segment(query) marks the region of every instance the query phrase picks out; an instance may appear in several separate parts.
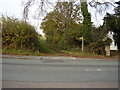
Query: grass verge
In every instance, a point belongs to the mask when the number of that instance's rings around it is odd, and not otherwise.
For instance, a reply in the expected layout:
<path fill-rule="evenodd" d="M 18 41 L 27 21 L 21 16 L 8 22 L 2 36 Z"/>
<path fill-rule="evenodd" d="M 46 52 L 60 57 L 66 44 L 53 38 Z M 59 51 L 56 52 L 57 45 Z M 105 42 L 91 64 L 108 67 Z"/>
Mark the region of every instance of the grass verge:
<path fill-rule="evenodd" d="M 6 54 L 15 55 L 44 55 L 44 53 L 36 52 L 32 52 L 27 50 L 23 50 L 13 49 L 2 49 L 2 54 Z"/>
<path fill-rule="evenodd" d="M 61 52 L 68 53 L 68 54 L 81 55 L 98 55 L 96 54 L 89 53 L 83 52 L 75 52 L 62 50 Z"/>
<path fill-rule="evenodd" d="M 34 52 L 26 50 L 11 49 L 10 49 L 2 49 L 2 54 L 6 55 L 4 54 L 9 55 L 25 55 L 30 56 L 28 55 L 39 56 L 66 56 L 70 57 L 68 56 L 73 57 L 87 58 L 106 58 L 106 57 L 102 55 L 98 55 L 90 53 L 82 52 L 75 52 L 63 50 L 60 52 L 52 52 L 48 53 L 36 52 L 38 51 Z"/>
<path fill-rule="evenodd" d="M 103 55 L 99 55 L 91 53 L 83 52 L 76 52 L 63 50 L 61 52 L 69 55 L 70 56 L 76 57 L 87 58 L 107 58 Z"/>

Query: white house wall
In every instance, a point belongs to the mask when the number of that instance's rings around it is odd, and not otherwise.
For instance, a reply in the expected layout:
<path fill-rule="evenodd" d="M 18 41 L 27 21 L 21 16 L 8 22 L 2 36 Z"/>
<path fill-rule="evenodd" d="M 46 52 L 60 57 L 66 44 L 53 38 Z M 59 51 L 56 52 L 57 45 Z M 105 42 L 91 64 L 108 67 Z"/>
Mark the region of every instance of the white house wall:
<path fill-rule="evenodd" d="M 108 34 L 108 38 L 109 36 L 112 40 L 112 43 L 110 45 L 110 50 L 118 50 L 117 47 L 117 45 L 115 45 L 115 40 L 114 42 L 113 35 L 114 33 L 113 32 L 109 32 Z"/>

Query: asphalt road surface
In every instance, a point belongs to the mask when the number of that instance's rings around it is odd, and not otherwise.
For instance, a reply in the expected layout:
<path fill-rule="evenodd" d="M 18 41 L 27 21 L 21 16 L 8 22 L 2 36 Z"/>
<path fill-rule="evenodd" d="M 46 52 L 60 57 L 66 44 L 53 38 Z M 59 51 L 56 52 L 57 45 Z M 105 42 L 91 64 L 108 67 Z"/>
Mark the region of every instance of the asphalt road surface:
<path fill-rule="evenodd" d="M 79 58 L 67 57 L 63 57 L 37 56 L 17 56 L 3 55 L 2 58 L 2 72 L 3 88 L 118 88 L 118 62 L 117 60 L 113 60 L 95 59 Z"/>

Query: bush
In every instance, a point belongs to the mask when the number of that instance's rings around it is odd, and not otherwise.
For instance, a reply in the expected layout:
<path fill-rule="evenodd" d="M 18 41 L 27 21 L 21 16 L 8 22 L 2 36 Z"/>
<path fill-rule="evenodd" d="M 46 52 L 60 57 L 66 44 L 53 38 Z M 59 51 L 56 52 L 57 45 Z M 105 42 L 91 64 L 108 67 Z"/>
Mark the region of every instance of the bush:
<path fill-rule="evenodd" d="M 90 43 L 88 46 L 88 51 L 91 52 L 92 52 L 99 55 L 105 55 L 105 47 L 106 45 L 110 45 L 111 42 L 112 44 L 112 40 L 111 39 L 107 37 L 108 38 L 103 39 L 105 40 L 101 39 L 100 39 Z"/>
<path fill-rule="evenodd" d="M 3 38 L 2 42 L 3 46 L 2 48 L 9 49 L 13 49 L 11 48 L 16 49 L 29 49 L 34 51 L 35 50 L 40 50 L 40 45 L 37 32 L 36 32 L 34 27 L 26 22 L 20 21 L 17 19 L 9 17 L 4 17 L 3 15 L 2 20 L 2 40 Z"/>

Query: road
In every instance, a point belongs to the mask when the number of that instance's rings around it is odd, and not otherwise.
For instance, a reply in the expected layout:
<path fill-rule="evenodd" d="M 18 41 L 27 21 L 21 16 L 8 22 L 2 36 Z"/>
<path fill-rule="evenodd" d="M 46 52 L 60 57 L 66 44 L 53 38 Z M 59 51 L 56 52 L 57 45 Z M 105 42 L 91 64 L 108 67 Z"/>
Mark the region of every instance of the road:
<path fill-rule="evenodd" d="M 57 88 L 55 87 L 60 88 L 117 88 L 118 86 L 118 63 L 116 60 L 92 59 L 79 58 L 67 57 L 63 57 L 37 56 L 17 56 L 3 55 L 2 58 L 2 71 L 3 87 L 6 88 Z"/>

